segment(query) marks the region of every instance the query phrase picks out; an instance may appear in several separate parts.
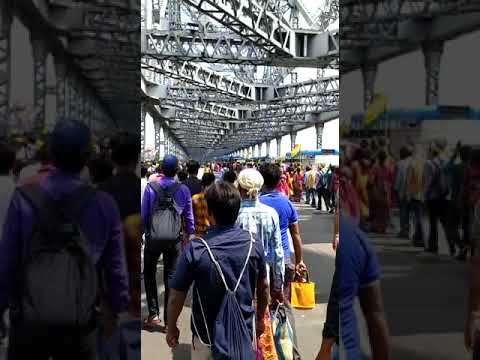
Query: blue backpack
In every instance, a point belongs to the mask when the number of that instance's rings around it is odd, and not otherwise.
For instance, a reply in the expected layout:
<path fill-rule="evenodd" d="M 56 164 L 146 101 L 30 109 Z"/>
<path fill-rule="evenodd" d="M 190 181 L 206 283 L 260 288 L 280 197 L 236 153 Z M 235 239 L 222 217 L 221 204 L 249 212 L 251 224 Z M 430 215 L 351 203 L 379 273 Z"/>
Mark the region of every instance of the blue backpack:
<path fill-rule="evenodd" d="M 246 260 L 234 289 L 230 290 L 227 283 L 219 262 L 215 258 L 210 248 L 204 239 L 198 238 L 205 246 L 221 278 L 226 290 L 223 300 L 216 318 L 212 337 L 209 332 L 206 322 L 205 326 L 208 338 L 209 344 L 205 344 L 211 347 L 213 359 L 218 360 L 240 360 L 255 359 L 255 354 L 252 337 L 251 337 L 236 296 L 236 292 L 249 262 L 254 240 L 252 234 L 248 254 Z M 206 318 L 197 288 L 197 295 L 204 322 Z M 199 333 L 192 314 L 192 321 L 197 333 Z"/>

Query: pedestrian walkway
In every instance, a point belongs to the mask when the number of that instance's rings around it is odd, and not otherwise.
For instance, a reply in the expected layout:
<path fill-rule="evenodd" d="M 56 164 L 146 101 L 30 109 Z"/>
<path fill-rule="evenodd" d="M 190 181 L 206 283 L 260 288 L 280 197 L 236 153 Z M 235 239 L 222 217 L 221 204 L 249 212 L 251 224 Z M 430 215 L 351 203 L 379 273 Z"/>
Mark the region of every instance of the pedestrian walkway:
<path fill-rule="evenodd" d="M 304 311 L 294 310 L 298 341 L 302 358 L 307 360 L 314 359 L 319 349 L 321 342 L 321 334 L 326 314 L 326 310 L 334 268 L 334 253 L 331 246 L 331 242 L 333 234 L 333 223 L 332 215 L 323 214 L 307 205 L 296 204 L 300 219 L 301 234 L 304 245 L 304 260 L 310 271 L 310 279 L 316 283 L 316 300 L 317 306 L 314 310 Z M 190 319 L 191 295 L 189 294 L 186 307 L 180 316 L 179 327 L 181 333 L 179 346 L 173 351 L 167 347 L 164 332 L 154 332 L 142 331 L 142 359 L 149 360 L 189 360 L 191 343 Z M 161 285 L 163 279 L 162 264 L 158 267 L 157 281 Z M 163 286 L 159 285 L 159 303 L 163 304 L 164 291 Z M 147 315 L 145 294 L 142 294 L 142 307 L 143 315 Z"/>
<path fill-rule="evenodd" d="M 429 359 L 444 360 L 461 360 L 470 358 L 463 344 L 463 331 L 467 310 L 468 282 L 468 271 L 467 264 L 456 261 L 451 258 L 442 233 L 439 240 L 440 248 L 440 256 L 423 255 L 423 250 L 412 246 L 409 240 L 386 236 L 371 235 L 370 237 L 378 255 L 382 271 L 382 286 L 388 322 L 391 328 L 392 360 L 425 360 Z M 367 329 L 364 322 L 360 322 L 361 332 L 364 336 L 362 347 L 368 353 Z"/>

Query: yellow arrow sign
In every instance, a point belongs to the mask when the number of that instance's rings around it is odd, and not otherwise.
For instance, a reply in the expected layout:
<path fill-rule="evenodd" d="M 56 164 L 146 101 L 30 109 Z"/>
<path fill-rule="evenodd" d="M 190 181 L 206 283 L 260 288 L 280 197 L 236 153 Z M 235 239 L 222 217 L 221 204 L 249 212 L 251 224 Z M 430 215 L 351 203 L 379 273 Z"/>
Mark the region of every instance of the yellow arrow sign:
<path fill-rule="evenodd" d="M 384 95 L 376 94 L 372 102 L 368 107 L 363 117 L 363 126 L 367 126 L 373 123 L 386 111 L 387 105 L 387 99 Z"/>
<path fill-rule="evenodd" d="M 291 157 L 296 157 L 299 153 L 301 150 L 301 144 L 296 144 L 294 148 L 291 153 Z"/>

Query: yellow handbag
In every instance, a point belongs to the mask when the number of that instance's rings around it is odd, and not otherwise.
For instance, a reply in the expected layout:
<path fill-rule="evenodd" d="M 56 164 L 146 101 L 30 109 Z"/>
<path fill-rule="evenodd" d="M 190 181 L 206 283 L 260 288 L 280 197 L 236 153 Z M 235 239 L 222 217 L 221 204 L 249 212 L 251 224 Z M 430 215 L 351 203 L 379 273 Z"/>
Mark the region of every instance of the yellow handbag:
<path fill-rule="evenodd" d="M 315 283 L 309 281 L 309 275 L 306 271 L 306 278 L 301 277 L 297 273 L 294 279 L 291 283 L 291 298 L 290 300 L 292 307 L 299 309 L 314 309 L 316 305 L 315 302 Z"/>

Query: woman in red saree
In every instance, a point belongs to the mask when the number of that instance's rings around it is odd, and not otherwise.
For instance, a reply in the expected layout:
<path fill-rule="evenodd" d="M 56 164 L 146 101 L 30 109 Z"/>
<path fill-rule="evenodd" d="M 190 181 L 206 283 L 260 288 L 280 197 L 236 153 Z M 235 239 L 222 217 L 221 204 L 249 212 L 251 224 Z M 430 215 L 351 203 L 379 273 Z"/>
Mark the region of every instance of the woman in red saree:
<path fill-rule="evenodd" d="M 381 150 L 377 156 L 377 162 L 372 171 L 369 183 L 370 205 L 370 222 L 371 224 L 370 231 L 383 234 L 387 232 L 386 231 L 390 218 L 390 211 L 392 203 L 392 194 L 393 178 L 394 176 L 391 165 L 387 163 L 387 155 L 385 151 Z"/>
<path fill-rule="evenodd" d="M 293 201 L 296 202 L 300 202 L 303 192 L 303 188 L 304 176 L 302 173 L 300 168 L 297 168 L 293 177 Z"/>

